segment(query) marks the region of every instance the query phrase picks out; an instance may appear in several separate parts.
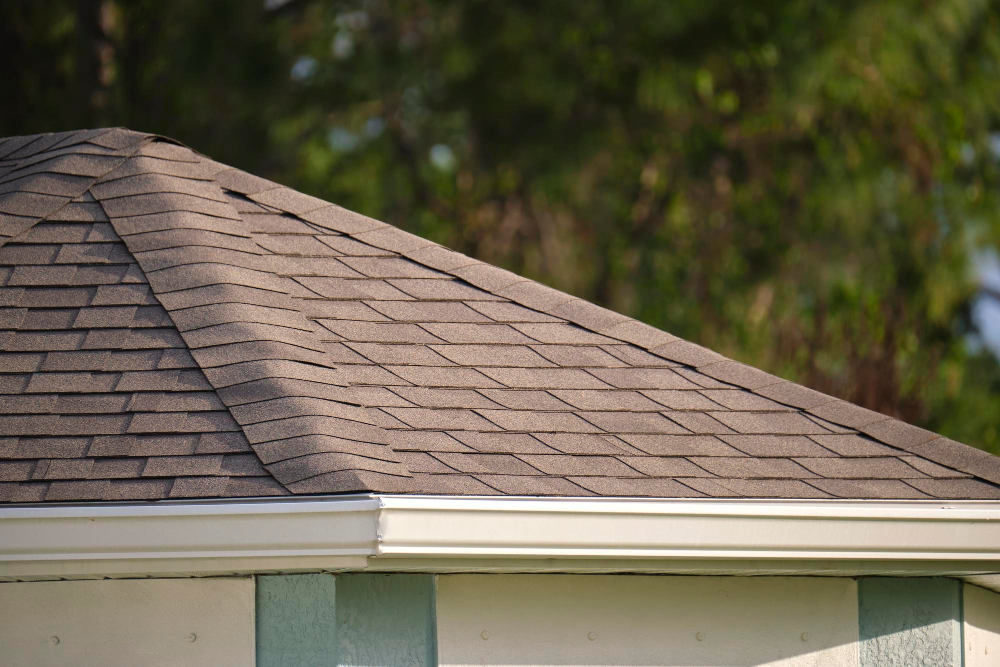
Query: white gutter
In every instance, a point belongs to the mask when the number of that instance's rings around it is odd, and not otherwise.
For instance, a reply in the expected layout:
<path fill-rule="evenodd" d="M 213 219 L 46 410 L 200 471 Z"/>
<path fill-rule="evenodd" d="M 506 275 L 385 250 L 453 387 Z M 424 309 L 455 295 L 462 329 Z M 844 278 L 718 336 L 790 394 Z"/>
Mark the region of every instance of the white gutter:
<path fill-rule="evenodd" d="M 0 507 L 0 579 L 33 577 L 132 576 L 167 573 L 212 573 L 310 570 L 455 571 L 611 571 L 711 573 L 914 574 L 989 575 L 1000 572 L 1000 502 L 703 500 L 432 497 L 386 495 L 298 499 L 102 505 Z"/>
<path fill-rule="evenodd" d="M 332 500 L 259 500 L 244 502 L 210 502 L 0 507 L 0 579 L 30 577 L 68 577 L 84 575 L 126 576 L 171 573 L 222 573 L 293 569 L 361 569 L 374 550 L 379 503 L 374 497 L 355 497 Z"/>

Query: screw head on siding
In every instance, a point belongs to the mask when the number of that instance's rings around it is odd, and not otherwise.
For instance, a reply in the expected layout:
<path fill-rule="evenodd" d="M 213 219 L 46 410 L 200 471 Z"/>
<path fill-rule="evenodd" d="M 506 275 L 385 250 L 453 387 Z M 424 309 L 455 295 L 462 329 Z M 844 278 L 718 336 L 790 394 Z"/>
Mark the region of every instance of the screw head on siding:
<path fill-rule="evenodd" d="M 188 642 L 195 642 L 198 636 L 194 633 L 190 633 L 186 638 Z"/>
<path fill-rule="evenodd" d="M 597 636 L 596 632 L 591 631 L 587 633 L 587 638 L 591 641 L 592 641 L 596 640 Z"/>
<path fill-rule="evenodd" d="M 809 640 L 809 633 L 807 632 L 803 632 L 800 636 L 801 641 L 805 642 Z"/>
<path fill-rule="evenodd" d="M 706 635 L 702 632 L 697 632 L 695 635 L 695 639 L 700 642 L 704 640 L 705 636 Z"/>
<path fill-rule="evenodd" d="M 49 639 L 49 643 L 53 646 L 55 646 L 59 644 L 61 639 L 57 636 L 51 636 Z"/>
<path fill-rule="evenodd" d="M 488 640 L 489 638 L 489 633 L 485 630 L 483 631 L 482 631 L 480 637 L 484 640 Z"/>

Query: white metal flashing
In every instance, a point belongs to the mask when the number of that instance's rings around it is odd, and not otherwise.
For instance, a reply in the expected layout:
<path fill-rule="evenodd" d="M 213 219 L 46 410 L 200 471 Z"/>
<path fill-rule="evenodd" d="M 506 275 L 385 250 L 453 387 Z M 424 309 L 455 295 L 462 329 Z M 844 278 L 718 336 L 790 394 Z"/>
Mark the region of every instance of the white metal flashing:
<path fill-rule="evenodd" d="M 1000 571 L 1000 502 L 834 501 L 507 498 L 364 495 L 344 497 L 50 506 L 41 505 L 0 508 L 0 579 L 312 570 L 654 572 L 770 574 L 944 574 L 990 578 Z"/>

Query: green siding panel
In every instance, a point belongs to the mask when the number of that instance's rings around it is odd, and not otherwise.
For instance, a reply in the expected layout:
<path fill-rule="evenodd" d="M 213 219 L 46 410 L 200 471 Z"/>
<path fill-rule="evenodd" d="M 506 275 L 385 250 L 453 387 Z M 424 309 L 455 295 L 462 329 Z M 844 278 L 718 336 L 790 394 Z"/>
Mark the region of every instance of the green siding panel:
<path fill-rule="evenodd" d="M 897 578 L 868 577 L 859 579 L 859 667 L 962 667 L 961 581 L 944 578 Z"/>
<path fill-rule="evenodd" d="M 419 574 L 359 574 L 338 575 L 336 612 L 340 667 L 433 667 L 436 663 L 436 646 L 434 576 Z"/>
<path fill-rule="evenodd" d="M 256 667 L 333 667 L 337 666 L 336 579 L 332 574 L 300 574 L 292 575 L 258 576 L 256 580 Z"/>

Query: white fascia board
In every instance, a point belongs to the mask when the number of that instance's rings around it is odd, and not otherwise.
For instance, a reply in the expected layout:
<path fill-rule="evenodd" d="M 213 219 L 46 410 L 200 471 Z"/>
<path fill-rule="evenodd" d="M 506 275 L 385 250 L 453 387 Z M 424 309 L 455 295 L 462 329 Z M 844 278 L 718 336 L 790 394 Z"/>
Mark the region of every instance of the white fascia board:
<path fill-rule="evenodd" d="M 440 497 L 425 496 L 357 495 L 330 497 L 46 506 L 0 507 L 0 580 L 45 577 L 128 576 L 310 570 L 453 571 L 519 571 L 741 573 L 852 573 L 984 575 L 1000 572 L 1000 502 L 699 500 Z"/>
<path fill-rule="evenodd" d="M 268 499 L 222 502 L 213 501 L 47 506 L 42 505 L 0 508 L 0 578 L 67 576 L 120 576 L 169 573 L 216 573 L 247 572 L 276 569 L 360 569 L 374 551 L 379 507 L 378 499 L 367 496 L 326 500 L 295 499 L 291 501 Z"/>
<path fill-rule="evenodd" d="M 864 501 L 691 500 L 483 498 L 380 496 L 378 558 L 496 558 L 703 559 L 743 559 L 943 561 L 986 561 L 1000 563 L 1000 502 Z"/>

